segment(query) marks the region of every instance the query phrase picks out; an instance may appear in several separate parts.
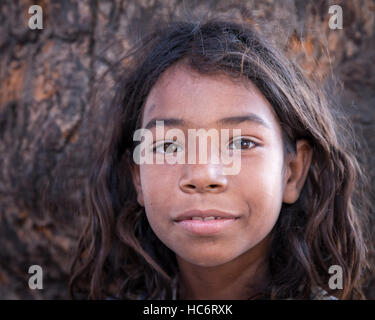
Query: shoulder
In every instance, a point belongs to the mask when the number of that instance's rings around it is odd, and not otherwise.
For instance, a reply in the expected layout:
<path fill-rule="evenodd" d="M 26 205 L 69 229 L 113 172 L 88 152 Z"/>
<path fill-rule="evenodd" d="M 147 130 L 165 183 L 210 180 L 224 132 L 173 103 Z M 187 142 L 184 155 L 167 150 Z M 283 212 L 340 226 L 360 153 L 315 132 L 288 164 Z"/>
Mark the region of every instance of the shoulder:
<path fill-rule="evenodd" d="M 333 296 L 328 294 L 325 290 L 320 287 L 317 287 L 312 289 L 311 299 L 314 300 L 339 300 L 339 299 Z"/>

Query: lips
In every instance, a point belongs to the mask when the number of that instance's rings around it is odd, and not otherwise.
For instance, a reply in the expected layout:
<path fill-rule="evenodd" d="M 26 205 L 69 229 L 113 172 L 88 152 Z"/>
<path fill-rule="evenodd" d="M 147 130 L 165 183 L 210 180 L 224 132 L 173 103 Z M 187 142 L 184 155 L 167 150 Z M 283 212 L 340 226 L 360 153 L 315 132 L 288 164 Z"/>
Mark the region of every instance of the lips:
<path fill-rule="evenodd" d="M 219 235 L 226 232 L 233 232 L 238 224 L 239 216 L 230 213 L 217 210 L 189 210 L 177 216 L 174 220 L 177 226 L 189 233 L 187 234 L 198 236 L 210 236 Z"/>
<path fill-rule="evenodd" d="M 236 219 L 239 217 L 234 214 L 218 210 L 213 209 L 207 210 L 203 210 L 193 209 L 195 210 L 190 210 L 183 213 L 177 216 L 174 220 L 174 221 L 178 222 L 186 220 L 196 220 L 207 221 L 211 220 L 230 219 Z"/>

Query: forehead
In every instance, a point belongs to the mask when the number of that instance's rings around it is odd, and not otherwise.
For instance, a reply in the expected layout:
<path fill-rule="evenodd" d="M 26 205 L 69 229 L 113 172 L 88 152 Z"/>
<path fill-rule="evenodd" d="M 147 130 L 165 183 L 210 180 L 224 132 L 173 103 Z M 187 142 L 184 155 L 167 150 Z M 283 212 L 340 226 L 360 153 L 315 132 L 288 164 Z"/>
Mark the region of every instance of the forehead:
<path fill-rule="evenodd" d="M 158 80 L 148 95 L 143 112 L 142 128 L 152 119 L 176 118 L 186 120 L 186 123 L 193 127 L 200 128 L 215 126 L 220 119 L 236 116 L 241 116 L 251 114 L 257 116 L 265 122 L 271 128 L 280 129 L 276 115 L 272 107 L 256 86 L 250 80 L 245 83 L 242 81 L 235 82 L 227 76 L 223 74 L 217 75 L 202 75 L 182 64 L 176 64 L 165 71 Z"/>

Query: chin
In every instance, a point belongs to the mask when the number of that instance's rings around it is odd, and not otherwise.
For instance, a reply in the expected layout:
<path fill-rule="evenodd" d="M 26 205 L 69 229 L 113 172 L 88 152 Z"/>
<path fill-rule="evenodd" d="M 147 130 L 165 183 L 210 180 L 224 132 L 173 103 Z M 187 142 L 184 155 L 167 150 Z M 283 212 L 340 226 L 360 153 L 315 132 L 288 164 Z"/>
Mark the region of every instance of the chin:
<path fill-rule="evenodd" d="M 202 267 L 216 267 L 221 265 L 225 263 L 226 262 L 218 261 L 211 261 L 209 262 L 202 262 L 198 264 L 195 264 Z"/>
<path fill-rule="evenodd" d="M 200 253 L 199 257 L 195 256 L 196 257 L 188 256 L 183 257 L 183 259 L 194 265 L 204 267 L 215 267 L 226 263 L 232 260 L 234 258 L 228 257 L 218 257 L 216 256 L 208 257 L 201 254 Z"/>

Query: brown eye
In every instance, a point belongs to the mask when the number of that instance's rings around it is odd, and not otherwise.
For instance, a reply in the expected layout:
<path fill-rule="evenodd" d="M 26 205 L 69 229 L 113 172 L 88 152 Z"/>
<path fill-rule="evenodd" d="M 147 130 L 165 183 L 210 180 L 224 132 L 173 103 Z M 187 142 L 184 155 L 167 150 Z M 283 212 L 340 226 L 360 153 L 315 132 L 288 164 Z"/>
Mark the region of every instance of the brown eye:
<path fill-rule="evenodd" d="M 166 154 L 172 154 L 181 151 L 182 147 L 173 142 L 170 142 L 166 141 L 168 142 L 163 142 L 158 144 L 153 147 L 153 152 L 157 152 L 156 151 Z"/>
<path fill-rule="evenodd" d="M 176 144 L 172 143 L 164 143 L 163 146 L 164 147 L 163 150 L 165 153 L 174 153 L 177 149 L 177 148 Z"/>
<path fill-rule="evenodd" d="M 235 139 L 229 144 L 230 146 L 233 145 L 235 146 L 235 149 L 240 149 L 244 150 L 253 148 L 253 147 L 257 146 L 257 143 L 253 142 L 252 140 L 240 137 L 240 138 Z M 233 149 L 233 147 L 230 147 L 230 149 Z"/>

